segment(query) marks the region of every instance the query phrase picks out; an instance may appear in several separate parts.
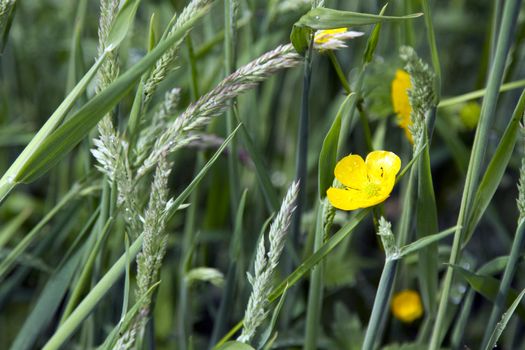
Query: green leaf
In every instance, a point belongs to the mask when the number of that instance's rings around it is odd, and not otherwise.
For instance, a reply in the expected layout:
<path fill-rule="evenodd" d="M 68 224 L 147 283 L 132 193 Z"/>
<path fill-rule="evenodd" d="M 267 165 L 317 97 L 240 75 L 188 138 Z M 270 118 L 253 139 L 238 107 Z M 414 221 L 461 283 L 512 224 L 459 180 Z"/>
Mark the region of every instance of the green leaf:
<path fill-rule="evenodd" d="M 217 350 L 254 350 L 256 349 L 247 344 L 241 342 L 235 341 L 229 341 L 224 344 L 216 349 Z"/>
<path fill-rule="evenodd" d="M 8 39 L 9 33 L 14 16 L 16 7 L 16 1 L 12 2 L 8 2 L 2 1 L 2 5 L 7 7 L 2 17 L 0 17 L 0 54 L 2 54 Z"/>
<path fill-rule="evenodd" d="M 490 350 L 497 347 L 497 342 L 517 308 L 525 294 L 525 288 L 516 298 L 512 304 L 507 311 L 503 315 L 501 320 L 496 326 L 492 333 L 488 343 L 484 350 Z"/>
<path fill-rule="evenodd" d="M 366 64 L 370 62 L 371 62 L 374 53 L 377 46 L 377 45 L 382 24 L 381 22 L 377 24 L 376 24 L 367 42 L 363 58 L 363 62 Z M 378 15 L 382 16 L 386 10 L 388 3 L 383 6 L 383 7 Z"/>
<path fill-rule="evenodd" d="M 107 53 L 104 53 L 95 63 L 57 108 L 24 149 L 14 162 L 5 173 L 0 180 L 0 203 L 4 200 L 9 193 L 17 184 L 15 180 L 19 173 L 22 167 L 26 164 L 28 160 L 37 150 L 41 148 L 43 143 L 58 126 L 62 122 L 77 100 L 83 94 L 89 83 L 93 79 L 104 60 Z"/>
<path fill-rule="evenodd" d="M 26 250 L 31 244 L 41 238 L 41 234 L 45 232 L 44 228 L 55 216 L 59 211 L 78 195 L 81 189 L 81 185 L 75 184 L 71 189 L 60 201 L 56 206 L 52 208 L 38 224 L 34 226 L 30 232 L 26 234 L 22 240 L 12 249 L 5 259 L 0 260 L 0 281 L 2 281 L 6 275 L 13 267 L 17 260 Z"/>
<path fill-rule="evenodd" d="M 191 193 L 198 185 L 204 176 L 212 166 L 236 134 L 240 127 L 240 124 L 233 131 L 224 141 L 222 144 L 208 161 L 205 165 L 193 179 L 191 182 L 184 190 L 175 200 L 172 206 L 171 212 L 167 215 L 169 215 L 168 221 L 171 219 L 178 209 L 189 196 Z"/>
<path fill-rule="evenodd" d="M 432 235 L 438 233 L 438 227 L 437 210 L 432 178 L 430 162 L 429 148 L 427 146 L 421 156 L 418 162 L 418 186 L 416 202 L 416 235 L 419 240 L 426 235 Z M 436 312 L 436 292 L 438 289 L 438 257 L 437 244 L 431 244 L 419 251 L 418 277 L 422 291 L 422 295 L 426 310 L 432 315 Z M 425 130 L 425 142 L 429 141 Z"/>
<path fill-rule="evenodd" d="M 271 335 L 274 329 L 281 309 L 284 304 L 284 302 L 286 295 L 287 288 L 285 288 L 281 297 L 273 312 L 271 320 L 269 324 L 262 334 L 260 339 L 258 343 L 258 348 L 264 348 L 267 343 L 271 342 Z"/>
<path fill-rule="evenodd" d="M 69 288 L 71 281 L 79 263 L 84 253 L 84 249 L 80 249 L 73 257 L 69 258 L 65 264 L 51 276 L 39 296 L 38 300 L 30 314 L 26 319 L 15 340 L 10 349 L 22 350 L 32 349 L 44 328 L 48 326 L 60 305 L 62 300 Z"/>
<path fill-rule="evenodd" d="M 127 330 L 131 325 L 131 323 L 143 304 L 143 302 L 150 298 L 154 290 L 159 286 L 161 282 L 159 281 L 152 285 L 145 294 L 140 297 L 135 303 L 126 313 L 125 315 L 120 321 L 113 329 L 108 336 L 104 342 L 98 349 L 103 350 L 107 350 L 114 349 L 115 344 L 118 340 L 118 336 Z"/>
<path fill-rule="evenodd" d="M 323 142 L 319 158 L 318 181 L 320 199 L 322 199 L 326 196 L 326 192 L 330 186 L 332 186 L 334 178 L 334 171 L 337 161 L 338 145 L 341 126 L 342 115 L 347 112 L 348 103 L 353 95 L 353 94 L 348 95 L 340 106 L 336 116 Z"/>
<path fill-rule="evenodd" d="M 197 20 L 201 18 L 205 12 L 206 8 L 199 12 L 173 33 L 170 37 L 163 41 L 140 61 L 117 79 L 80 109 L 67 121 L 47 137 L 40 146 L 30 155 L 14 178 L 15 182 L 28 183 L 43 175 L 79 143 L 107 112 L 111 110 L 133 87 L 138 81 L 143 73 L 150 69 L 163 54 L 176 42 L 181 39 Z"/>
<path fill-rule="evenodd" d="M 299 19 L 295 24 L 295 26 L 302 27 L 306 27 L 317 30 L 340 28 L 341 27 L 350 27 L 374 24 L 384 22 L 399 21 L 416 18 L 422 16 L 422 13 L 417 13 L 404 16 L 387 16 L 344 11 L 321 7 L 318 7 L 311 10 Z"/>
<path fill-rule="evenodd" d="M 346 238 L 350 235 L 353 231 L 366 217 L 370 211 L 370 207 L 359 211 L 353 220 L 346 224 L 338 231 L 324 244 L 314 253 L 311 255 L 304 261 L 283 281 L 270 293 L 269 298 L 270 301 L 274 301 L 283 293 L 285 289 L 292 286 L 301 278 L 323 259 Z"/>
<path fill-rule="evenodd" d="M 116 49 L 124 39 L 129 31 L 134 20 L 136 12 L 140 3 L 140 0 L 126 0 L 121 6 L 113 22 L 107 37 L 106 47 L 111 50 Z"/>
<path fill-rule="evenodd" d="M 269 212 L 278 211 L 280 204 L 275 190 L 272 184 L 269 173 L 268 168 L 265 163 L 260 151 L 257 148 L 252 138 L 244 124 L 241 124 L 241 136 L 244 144 L 255 166 L 257 179 L 258 179 L 268 207 Z M 237 118 L 239 124 L 241 119 Z"/>
<path fill-rule="evenodd" d="M 295 49 L 299 54 L 304 55 L 310 43 L 312 34 L 312 30 L 308 28 L 296 26 L 292 26 L 292 31 L 290 35 L 290 40 Z"/>
<path fill-rule="evenodd" d="M 496 298 L 499 288 L 501 282 L 497 279 L 493 277 L 485 275 L 480 275 L 467 270 L 457 265 L 450 265 L 453 269 L 461 275 L 470 285 L 473 289 L 487 299 L 493 302 Z M 518 293 L 512 288 L 509 292 L 506 303 L 509 307 L 513 301 L 518 297 Z M 525 320 L 525 309 L 522 304 L 517 307 L 517 312 L 520 317 Z"/>
<path fill-rule="evenodd" d="M 521 119 L 525 111 L 525 90 L 523 90 L 517 105 L 497 148 L 488 166 L 477 190 L 475 196 L 473 203 L 472 210 L 468 218 L 463 241 L 463 247 L 468 243 L 473 234 L 475 228 L 489 204 L 500 183 L 512 154 L 517 138 Z"/>
<path fill-rule="evenodd" d="M 423 14 L 419 13 L 403 16 L 388 16 L 368 14 L 336 10 L 322 7 L 318 7 L 311 10 L 300 18 L 294 25 L 291 32 L 290 39 L 294 47 L 299 54 L 304 54 L 309 44 L 312 33 L 312 29 L 316 30 L 329 29 L 344 27 L 349 27 L 374 24 L 389 21 L 397 21 L 417 18 Z M 369 48 L 369 53 L 372 54 L 376 44 L 379 31 L 379 28 L 373 39 Z M 381 13 L 385 10 L 383 8 Z"/>
<path fill-rule="evenodd" d="M 439 233 L 434 234 L 423 237 L 412 243 L 404 246 L 399 249 L 399 258 L 403 257 L 416 252 L 423 248 L 444 238 L 454 233 L 457 227 L 455 226 L 450 228 Z"/>

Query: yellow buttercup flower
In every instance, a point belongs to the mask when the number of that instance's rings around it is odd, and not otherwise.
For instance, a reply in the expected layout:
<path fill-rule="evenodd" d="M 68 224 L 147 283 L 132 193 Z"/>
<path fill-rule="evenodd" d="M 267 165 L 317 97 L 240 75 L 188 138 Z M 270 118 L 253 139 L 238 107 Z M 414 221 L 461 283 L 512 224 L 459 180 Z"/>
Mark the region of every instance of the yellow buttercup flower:
<path fill-rule="evenodd" d="M 322 30 L 316 31 L 314 38 L 314 48 L 321 51 L 326 50 L 333 50 L 341 48 L 346 47 L 344 40 L 352 39 L 363 35 L 365 33 L 354 31 L 350 31 L 345 27 L 341 28 Z"/>
<path fill-rule="evenodd" d="M 394 316 L 401 321 L 406 323 L 410 323 L 421 317 L 423 314 L 423 307 L 420 296 L 417 292 L 413 290 L 408 289 L 395 294 L 392 300 L 391 305 L 391 309 Z"/>
<path fill-rule="evenodd" d="M 406 136 L 412 144 L 413 143 L 413 139 L 408 127 L 412 125 L 412 123 L 410 116 L 412 109 L 410 105 L 407 91 L 412 87 L 409 74 L 402 70 L 398 69 L 391 85 L 391 93 L 393 109 L 397 116 L 397 124 L 404 129 Z"/>
<path fill-rule="evenodd" d="M 337 164 L 334 171 L 335 178 L 345 187 L 341 188 L 330 187 L 327 191 L 327 198 L 334 207 L 344 210 L 352 210 L 369 207 L 382 202 L 388 197 L 393 189 L 395 183 L 396 175 L 400 170 L 401 164 L 400 158 L 394 153 L 386 151 L 373 151 L 367 155 L 366 160 L 358 155 L 349 155 L 341 159 Z"/>

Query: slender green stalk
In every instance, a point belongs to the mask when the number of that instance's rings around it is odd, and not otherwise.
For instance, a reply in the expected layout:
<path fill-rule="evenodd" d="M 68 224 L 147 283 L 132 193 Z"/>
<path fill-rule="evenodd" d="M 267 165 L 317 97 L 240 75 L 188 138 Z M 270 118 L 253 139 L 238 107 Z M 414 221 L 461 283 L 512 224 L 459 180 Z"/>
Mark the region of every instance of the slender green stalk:
<path fill-rule="evenodd" d="M 296 205 L 296 209 L 293 215 L 291 231 L 291 242 L 298 242 L 299 237 L 301 220 L 306 200 L 306 184 L 307 166 L 308 138 L 309 134 L 308 130 L 309 118 L 309 98 L 312 70 L 313 36 L 311 36 L 309 49 L 306 51 L 303 76 L 303 85 L 301 101 L 301 108 L 297 138 L 296 167 L 295 181 L 300 183 Z M 287 261 L 288 266 L 288 270 L 291 270 L 291 261 L 289 257 Z"/>
<path fill-rule="evenodd" d="M 52 350 L 59 349 L 69 338 L 86 317 L 90 314 L 107 292 L 121 276 L 125 269 L 127 258 L 125 253 L 110 269 L 98 283 L 92 288 L 90 292 L 57 330 L 44 346 L 42 350 Z M 134 256 L 138 253 L 142 246 L 142 235 L 130 246 L 129 253 L 130 256 Z"/>
<path fill-rule="evenodd" d="M 505 309 L 507 296 L 510 289 L 510 285 L 515 274 L 519 257 L 524 247 L 525 241 L 525 220 L 521 220 L 515 235 L 508 261 L 500 284 L 498 293 L 494 302 L 491 314 L 488 322 L 485 328 L 487 330 L 484 334 L 481 348 L 486 348 L 490 340 L 491 332 L 496 326 L 496 324 L 500 318 L 504 309 Z"/>
<path fill-rule="evenodd" d="M 47 223 L 49 223 L 54 216 L 67 204 L 76 197 L 81 189 L 81 187 L 77 184 L 70 190 L 52 210 L 48 212 L 46 216 L 23 238 L 21 242 L 17 244 L 15 248 L 0 262 L 0 281 L 2 281 L 7 273 L 11 270 L 12 266 L 16 261 L 16 260 L 29 246 L 32 243 L 45 231 L 43 229 Z"/>
<path fill-rule="evenodd" d="M 461 241 L 464 223 L 467 223 L 472 200 L 476 190 L 481 172 L 481 166 L 483 161 L 489 129 L 494 119 L 498 92 L 501 85 L 507 54 L 511 44 L 511 40 L 520 6 L 522 0 L 508 0 L 505 4 L 503 18 L 496 49 L 495 59 L 488 77 L 487 92 L 483 101 L 479 124 L 477 128 L 465 183 L 457 224 L 458 228 L 455 233 L 449 263 L 445 277 L 436 320 L 433 330 L 429 350 L 437 350 L 440 346 L 442 333 L 446 332 L 444 326 L 453 277 L 453 270 L 451 266 L 457 263 L 461 254 Z"/>
<path fill-rule="evenodd" d="M 333 67 L 343 87 L 347 94 L 351 94 L 351 89 L 346 77 L 338 60 L 333 51 L 334 50 L 329 50 L 327 51 L 328 57 L 329 57 Z"/>
<path fill-rule="evenodd" d="M 225 32 L 224 41 L 224 57 L 225 75 L 228 76 L 234 71 L 235 63 L 234 51 L 235 39 L 235 14 L 236 0 L 224 0 L 224 28 Z M 228 168 L 230 196 L 230 204 L 233 217 L 237 211 L 237 204 L 240 198 L 239 175 L 239 167 L 237 155 L 237 145 L 236 140 L 232 140 L 229 146 Z M 234 128 L 235 122 L 233 111 L 233 101 L 230 101 L 230 107 L 226 113 L 227 134 L 231 134 Z"/>
<path fill-rule="evenodd" d="M 364 341 L 362 348 L 364 350 L 373 350 L 377 341 L 376 337 L 380 328 L 380 325 L 383 314 L 389 310 L 388 306 L 388 302 L 395 278 L 398 260 L 392 259 L 387 259 L 384 265 L 379 284 L 376 296 L 375 297 L 371 315 L 367 328 Z"/>
<path fill-rule="evenodd" d="M 458 104 L 479 98 L 485 96 L 486 92 L 486 89 L 480 89 L 471 92 L 450 98 L 444 99 L 438 104 L 438 108 L 446 107 Z M 525 79 L 512 82 L 501 85 L 499 92 L 503 92 L 525 87 Z"/>
<path fill-rule="evenodd" d="M 307 307 L 306 320 L 305 340 L 303 350 L 314 350 L 318 348 L 317 340 L 319 325 L 321 317 L 320 317 L 323 295 L 323 279 L 324 265 L 322 261 L 311 269 L 311 273 L 309 290 Z M 314 253 L 322 246 L 324 234 L 323 223 L 323 210 L 325 205 L 329 205 L 325 199 L 318 207 L 317 212 L 316 227 L 314 241 Z"/>
<path fill-rule="evenodd" d="M 427 30 L 427 40 L 430 47 L 431 56 L 432 64 L 435 76 L 434 85 L 434 89 L 436 105 L 439 102 L 441 93 L 441 71 L 439 57 L 433 25 L 432 19 L 431 8 L 430 10 L 429 0 L 421 0 L 421 4 L 423 9 L 426 28 Z"/>

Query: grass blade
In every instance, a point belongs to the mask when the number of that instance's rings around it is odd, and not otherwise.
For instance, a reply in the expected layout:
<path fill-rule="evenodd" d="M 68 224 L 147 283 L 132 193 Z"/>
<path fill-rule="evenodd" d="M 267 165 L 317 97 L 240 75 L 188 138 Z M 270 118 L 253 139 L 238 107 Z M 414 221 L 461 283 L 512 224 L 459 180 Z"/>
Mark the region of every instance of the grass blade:
<path fill-rule="evenodd" d="M 514 149 L 520 127 L 520 121 L 524 114 L 525 110 L 525 90 L 523 90 L 517 105 L 504 133 L 480 183 L 474 199 L 475 206 L 472 208 L 462 243 L 463 247 L 468 243 L 473 234 L 475 228 L 488 206 L 502 179 Z"/>

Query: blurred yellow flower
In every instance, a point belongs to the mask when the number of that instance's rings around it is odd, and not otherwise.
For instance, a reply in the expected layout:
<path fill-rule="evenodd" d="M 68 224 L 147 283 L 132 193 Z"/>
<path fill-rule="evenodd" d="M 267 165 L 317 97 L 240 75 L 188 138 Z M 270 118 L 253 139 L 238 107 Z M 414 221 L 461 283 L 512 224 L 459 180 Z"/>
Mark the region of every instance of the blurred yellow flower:
<path fill-rule="evenodd" d="M 420 296 L 417 291 L 412 290 L 408 289 L 397 293 L 394 295 L 391 304 L 391 309 L 394 316 L 401 321 L 406 323 L 410 323 L 421 317 L 423 314 L 423 307 Z"/>
<path fill-rule="evenodd" d="M 341 48 L 346 47 L 344 40 L 352 39 L 363 35 L 365 33 L 354 31 L 348 31 L 346 27 L 341 28 L 322 30 L 316 31 L 314 38 L 314 48 L 321 51 L 326 50 L 333 50 Z"/>
<path fill-rule="evenodd" d="M 337 164 L 334 171 L 335 178 L 345 187 L 341 188 L 330 187 L 327 191 L 327 198 L 334 207 L 344 210 L 352 210 L 369 207 L 382 202 L 389 197 L 395 183 L 396 175 L 399 171 L 401 166 L 400 158 L 396 154 L 386 151 L 374 151 L 368 154 L 365 161 L 358 155 L 349 155 L 341 159 Z"/>
<path fill-rule="evenodd" d="M 477 125 L 480 116 L 481 108 L 478 102 L 468 102 L 461 108 L 460 112 L 460 118 L 466 128 L 470 130 L 474 129 Z"/>
<path fill-rule="evenodd" d="M 405 71 L 398 69 L 391 85 L 391 93 L 393 109 L 397 116 L 397 124 L 404 129 L 406 136 L 412 144 L 413 143 L 413 139 L 408 127 L 412 125 L 412 122 L 410 116 L 412 109 L 410 105 L 407 91 L 411 88 L 410 75 Z"/>

